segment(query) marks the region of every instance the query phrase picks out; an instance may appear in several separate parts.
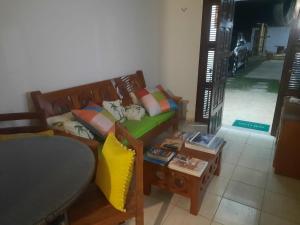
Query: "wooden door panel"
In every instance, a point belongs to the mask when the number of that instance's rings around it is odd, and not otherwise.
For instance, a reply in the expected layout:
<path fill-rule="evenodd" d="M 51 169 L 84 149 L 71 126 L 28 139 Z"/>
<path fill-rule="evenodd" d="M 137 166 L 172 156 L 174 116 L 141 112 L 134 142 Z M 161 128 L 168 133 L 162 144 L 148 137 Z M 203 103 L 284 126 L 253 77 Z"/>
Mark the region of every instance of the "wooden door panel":
<path fill-rule="evenodd" d="M 212 1 L 208 0 L 204 0 L 202 23 L 201 47 L 200 54 L 198 78 L 197 98 L 196 109 L 196 116 L 195 114 L 196 121 L 208 124 L 209 130 L 212 134 L 218 130 L 222 123 L 222 119 L 224 98 L 225 84 L 228 73 L 228 67 L 233 23 L 234 11 L 234 0 L 218 0 Z"/>
<path fill-rule="evenodd" d="M 300 12 L 297 19 L 295 19 L 290 33 L 286 54 L 280 85 L 273 122 L 271 134 L 275 136 L 277 133 L 281 112 L 281 110 L 285 96 L 289 96 L 300 97 Z"/>

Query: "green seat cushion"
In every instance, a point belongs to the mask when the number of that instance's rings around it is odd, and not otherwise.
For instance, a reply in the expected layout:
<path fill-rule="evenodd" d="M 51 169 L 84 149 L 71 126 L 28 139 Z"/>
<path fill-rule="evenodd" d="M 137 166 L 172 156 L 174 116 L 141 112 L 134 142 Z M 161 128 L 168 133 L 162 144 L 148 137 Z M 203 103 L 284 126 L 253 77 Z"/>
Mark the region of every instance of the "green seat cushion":
<path fill-rule="evenodd" d="M 139 138 L 157 126 L 168 120 L 172 117 L 173 117 L 175 113 L 174 111 L 170 111 L 157 115 L 158 116 L 153 116 L 145 115 L 140 121 L 132 120 L 128 120 L 123 123 L 121 124 L 126 127 L 131 135 L 135 138 Z"/>

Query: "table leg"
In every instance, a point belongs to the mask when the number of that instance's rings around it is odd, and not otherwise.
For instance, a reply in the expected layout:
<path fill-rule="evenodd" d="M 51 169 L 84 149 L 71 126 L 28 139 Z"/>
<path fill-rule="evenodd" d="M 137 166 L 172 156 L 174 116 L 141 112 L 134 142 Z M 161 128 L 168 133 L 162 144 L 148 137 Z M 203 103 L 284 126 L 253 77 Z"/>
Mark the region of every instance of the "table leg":
<path fill-rule="evenodd" d="M 148 184 L 144 183 L 144 194 L 146 195 L 150 195 L 151 193 L 151 184 Z"/>
<path fill-rule="evenodd" d="M 202 189 L 201 184 L 199 181 L 195 183 L 194 184 L 191 190 L 190 201 L 190 213 L 194 215 L 198 215 L 202 201 L 203 191 L 203 187 Z"/>
<path fill-rule="evenodd" d="M 191 197 L 190 200 L 191 203 L 190 208 L 190 213 L 196 216 L 196 214 L 197 216 L 200 208 L 200 204 L 197 198 L 195 198 Z"/>
<path fill-rule="evenodd" d="M 219 176 L 221 171 L 221 159 L 222 153 L 221 151 L 218 159 L 217 166 L 217 167 L 214 173 L 214 175 Z"/>

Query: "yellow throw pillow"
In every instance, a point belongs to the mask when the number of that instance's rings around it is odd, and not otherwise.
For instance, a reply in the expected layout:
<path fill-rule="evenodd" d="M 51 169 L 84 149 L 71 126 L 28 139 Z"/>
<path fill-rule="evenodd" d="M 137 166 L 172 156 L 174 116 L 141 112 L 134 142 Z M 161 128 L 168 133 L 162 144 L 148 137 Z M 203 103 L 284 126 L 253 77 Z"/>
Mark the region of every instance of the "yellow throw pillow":
<path fill-rule="evenodd" d="M 48 130 L 44 131 L 35 133 L 25 133 L 9 134 L 0 134 L 0 141 L 4 141 L 17 139 L 28 138 L 38 136 L 53 136 L 54 134 L 53 130 Z"/>
<path fill-rule="evenodd" d="M 134 163 L 135 152 L 129 149 L 120 143 L 114 135 L 115 134 L 110 133 L 107 137 L 105 142 L 101 153 L 99 153 L 99 157 L 96 175 L 96 182 L 97 186 L 101 189 L 104 194 L 109 202 L 118 210 L 125 212 L 125 208 L 126 199 L 132 176 L 133 169 Z"/>

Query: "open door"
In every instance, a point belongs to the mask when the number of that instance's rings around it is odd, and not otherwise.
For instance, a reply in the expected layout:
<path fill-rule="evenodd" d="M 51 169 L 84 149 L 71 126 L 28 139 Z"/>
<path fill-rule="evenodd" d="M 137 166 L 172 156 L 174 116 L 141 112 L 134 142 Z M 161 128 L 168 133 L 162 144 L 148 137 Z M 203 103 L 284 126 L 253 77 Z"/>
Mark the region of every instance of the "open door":
<path fill-rule="evenodd" d="M 274 136 L 276 135 L 279 123 L 281 112 L 282 107 L 285 96 L 289 96 L 300 97 L 300 12 L 298 16 L 293 23 L 289 38 L 283 70 L 280 85 L 274 116 L 271 134 Z"/>
<path fill-rule="evenodd" d="M 233 26 L 234 10 L 234 0 L 204 0 L 203 5 L 201 40 L 201 46 L 199 63 L 196 108 L 195 121 L 208 124 L 209 133 L 216 133 L 222 124 L 222 120 L 226 79 L 228 75 L 228 66 L 230 54 L 230 49 Z"/>

